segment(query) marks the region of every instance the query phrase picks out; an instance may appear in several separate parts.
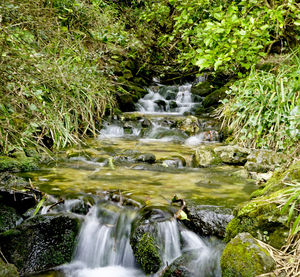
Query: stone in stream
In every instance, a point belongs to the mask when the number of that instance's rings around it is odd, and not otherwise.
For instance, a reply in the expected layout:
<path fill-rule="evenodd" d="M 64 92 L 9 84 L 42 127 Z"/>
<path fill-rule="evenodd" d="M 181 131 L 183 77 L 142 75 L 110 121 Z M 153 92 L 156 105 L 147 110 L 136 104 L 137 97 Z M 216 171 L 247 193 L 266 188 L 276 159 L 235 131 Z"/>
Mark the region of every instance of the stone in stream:
<path fill-rule="evenodd" d="M 230 241 L 225 248 L 221 258 L 222 277 L 232 277 L 236 276 L 245 277 L 254 277 L 264 273 L 267 273 L 275 269 L 276 264 L 274 260 L 271 256 L 269 252 L 265 249 L 248 233 L 241 233 Z"/>
<path fill-rule="evenodd" d="M 18 222 L 20 222 L 23 220 L 22 218 L 13 207 L 11 207 L 4 205 L 1 202 L 0 205 L 0 233 L 16 227 Z"/>
<path fill-rule="evenodd" d="M 184 220 L 182 221 L 187 227 L 200 235 L 209 236 L 213 235 L 222 238 L 225 236 L 226 228 L 227 224 L 233 219 L 232 211 L 231 209 L 218 206 L 206 205 L 193 205 L 192 203 L 188 203 L 185 209 L 189 220 Z"/>
<path fill-rule="evenodd" d="M 176 259 L 168 266 L 163 271 L 161 277 L 190 277 L 194 276 L 194 272 L 192 270 L 193 266 L 192 263 L 196 261 L 194 260 L 197 259 L 198 255 L 197 251 L 188 251 Z"/>
<path fill-rule="evenodd" d="M 48 214 L 46 215 L 39 215 L 24 221 L 23 223 L 14 229 L 12 229 L 0 234 L 0 242 L 1 250 L 8 261 L 16 266 L 21 274 L 30 274 L 48 269 L 71 261 L 80 224 L 80 219 L 70 214 Z"/>
<path fill-rule="evenodd" d="M 160 207 L 145 207 L 141 212 L 140 216 L 133 222 L 130 239 L 130 244 L 137 261 L 140 265 L 143 270 L 146 274 L 155 273 L 159 270 L 163 262 L 161 256 L 161 252 L 163 251 L 163 247 L 160 243 L 158 238 L 159 234 L 158 226 L 159 222 L 163 222 L 173 217 L 172 216 L 171 213 L 166 210 L 166 208 Z"/>
<path fill-rule="evenodd" d="M 194 116 L 188 116 L 184 118 L 182 118 L 182 120 L 176 122 L 176 127 L 183 131 L 187 134 L 190 135 L 194 135 L 198 132 L 200 131 L 200 127 L 198 118 Z"/>
<path fill-rule="evenodd" d="M 141 153 L 137 151 L 132 150 L 128 150 L 123 153 L 124 154 L 114 156 L 113 161 L 118 164 L 127 163 L 135 163 L 140 162 L 152 164 L 155 162 L 156 158 L 154 154 L 150 153 Z"/>
<path fill-rule="evenodd" d="M 250 153 L 250 149 L 240 147 L 235 145 L 226 145 L 224 146 L 220 146 L 213 149 L 215 153 L 222 161 L 223 162 L 227 164 L 238 165 L 243 165 L 247 162 L 247 158 Z"/>
<path fill-rule="evenodd" d="M 194 167 L 206 167 L 216 165 L 221 165 L 222 163 L 222 161 L 220 157 L 216 155 L 213 149 L 209 144 L 208 146 L 204 145 L 206 146 L 201 146 L 197 148 L 194 154 L 193 153 L 192 162 Z"/>

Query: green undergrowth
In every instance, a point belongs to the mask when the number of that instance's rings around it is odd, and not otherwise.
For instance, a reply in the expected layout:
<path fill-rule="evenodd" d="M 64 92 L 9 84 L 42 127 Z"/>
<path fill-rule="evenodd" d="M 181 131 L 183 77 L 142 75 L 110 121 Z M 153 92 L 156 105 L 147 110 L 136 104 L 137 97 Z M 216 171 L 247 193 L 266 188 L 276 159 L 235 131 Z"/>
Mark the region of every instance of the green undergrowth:
<path fill-rule="evenodd" d="M 300 112 L 299 108 L 300 100 L 299 96 L 300 86 L 300 81 L 299 77 L 300 71 L 300 48 L 293 53 L 289 55 L 278 64 L 272 67 L 269 71 L 260 70 L 253 68 L 247 78 L 236 81 L 227 92 L 227 99 L 223 100 L 222 105 L 219 111 L 223 120 L 223 127 L 226 127 L 233 133 L 234 141 L 247 147 L 272 149 L 281 151 L 290 152 L 297 151 L 300 135 L 299 131 L 300 123 Z"/>
<path fill-rule="evenodd" d="M 34 145 L 54 149 L 59 149 L 71 144 L 79 143 L 85 135 L 96 135 L 104 115 L 110 113 L 116 106 L 115 96 L 133 92 L 128 90 L 127 80 L 138 74 L 138 69 L 132 73 L 131 69 L 132 65 L 139 67 L 139 63 L 134 63 L 136 59 L 144 60 L 144 43 L 138 39 L 137 30 L 132 30 L 127 28 L 121 13 L 113 1 L 107 2 L 100 0 L 44 0 L 33 1 L 9 0 L 0 2 L 1 15 L 0 22 L 0 153 L 8 154 L 14 151 Z"/>

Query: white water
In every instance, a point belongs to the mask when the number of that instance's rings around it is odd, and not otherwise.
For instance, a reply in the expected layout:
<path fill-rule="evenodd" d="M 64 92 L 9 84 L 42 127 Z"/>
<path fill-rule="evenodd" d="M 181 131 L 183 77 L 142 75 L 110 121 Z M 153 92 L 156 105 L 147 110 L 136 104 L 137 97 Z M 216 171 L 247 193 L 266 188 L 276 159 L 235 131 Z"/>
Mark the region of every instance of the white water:
<path fill-rule="evenodd" d="M 78 243 L 72 263 L 61 267 L 66 276 L 71 277 L 91 277 L 95 276 L 108 277 L 146 277 L 136 264 L 133 252 L 129 243 L 129 239 L 131 230 L 131 224 L 136 214 L 133 210 L 111 206 L 107 207 L 103 205 L 99 207 L 95 206 L 91 208 L 89 212 L 86 216 L 79 235 Z M 197 258 L 193 265 L 195 276 L 207 276 L 199 274 L 198 270 L 200 266 L 204 270 L 210 269 L 209 265 L 213 263 L 217 263 L 219 256 L 219 252 L 214 256 L 212 255 L 213 251 L 198 235 L 181 227 L 175 219 L 157 223 L 158 228 L 157 237 L 160 247 L 163 266 L 159 272 L 166 266 L 172 263 L 176 258 L 181 256 L 186 251 L 197 251 Z M 206 275 L 210 277 L 215 275 Z M 215 276 L 219 276 L 218 272 Z M 156 274 L 152 276 L 160 276 Z"/>
<path fill-rule="evenodd" d="M 149 88 L 148 90 L 148 94 L 143 98 L 139 100 L 136 106 L 138 111 L 147 114 L 166 114 L 181 115 L 187 112 L 191 111 L 192 107 L 196 104 L 192 100 L 191 87 L 193 86 L 190 84 L 180 86 L 176 87 L 171 87 L 162 93 L 160 93 L 160 89 L 156 90 Z M 164 105 L 160 105 L 159 103 L 164 103 Z"/>

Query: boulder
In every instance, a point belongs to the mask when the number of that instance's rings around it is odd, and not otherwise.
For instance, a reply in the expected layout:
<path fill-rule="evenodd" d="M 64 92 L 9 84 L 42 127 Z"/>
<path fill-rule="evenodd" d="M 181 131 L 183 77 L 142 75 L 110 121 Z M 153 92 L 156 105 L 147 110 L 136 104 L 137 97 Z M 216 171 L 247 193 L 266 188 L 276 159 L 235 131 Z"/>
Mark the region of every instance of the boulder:
<path fill-rule="evenodd" d="M 234 214 L 235 217 L 227 224 L 225 241 L 228 242 L 239 233 L 246 232 L 250 233 L 253 236 L 279 249 L 287 243 L 289 233 L 290 225 L 288 220 L 289 216 L 289 209 L 287 209 L 283 212 L 281 212 L 282 201 L 278 201 L 278 199 L 282 199 L 285 193 L 289 191 L 292 188 L 287 184 L 295 182 L 299 182 L 300 176 L 300 161 L 293 163 L 287 170 L 283 169 L 274 173 L 272 177 L 268 180 L 264 187 L 254 192 L 251 196 L 253 199 L 236 207 Z M 291 220 L 295 220 L 295 212 Z"/>
<path fill-rule="evenodd" d="M 247 158 L 250 153 L 250 150 L 245 148 L 240 147 L 235 145 L 227 145 L 223 146 L 220 146 L 213 149 L 215 153 L 222 161 L 223 162 L 227 164 L 238 165 L 243 165 L 247 162 Z"/>
<path fill-rule="evenodd" d="M 270 272 L 275 269 L 276 263 L 267 250 L 260 246 L 257 240 L 256 240 L 248 233 L 241 233 L 228 243 L 223 252 L 221 259 L 221 268 L 223 277 L 254 277 L 261 274 Z"/>
<path fill-rule="evenodd" d="M 164 269 L 162 274 L 161 277 L 189 277 L 194 276 L 193 268 L 191 265 L 195 260 L 198 256 L 196 251 L 188 251 L 176 259 L 168 266 Z"/>
<path fill-rule="evenodd" d="M 176 123 L 178 128 L 183 131 L 187 134 L 189 135 L 193 135 L 200 131 L 200 128 L 198 118 L 194 116 L 188 116 L 184 118 L 182 119 L 184 120 L 179 121 Z"/>
<path fill-rule="evenodd" d="M 124 154 L 114 156 L 113 161 L 118 164 L 127 163 L 135 163 L 140 162 L 153 164 L 155 162 L 156 158 L 154 154 L 150 153 L 141 153 L 137 151 L 129 150 L 127 151 L 125 151 Z"/>
<path fill-rule="evenodd" d="M 22 221 L 22 217 L 19 215 L 18 214 L 14 208 L 4 205 L 0 203 L 0 233 L 16 227 L 17 225 L 17 223 Z"/>
<path fill-rule="evenodd" d="M 215 90 L 208 95 L 204 98 L 202 103 L 204 108 L 207 108 L 211 106 L 217 106 L 221 103 L 219 101 L 224 98 L 226 97 L 226 92 L 228 89 L 228 87 L 226 86 L 219 89 Z"/>
<path fill-rule="evenodd" d="M 231 209 L 218 206 L 206 205 L 194 205 L 189 203 L 185 209 L 185 213 L 186 212 L 189 220 L 183 220 L 183 222 L 187 227 L 200 235 L 209 236 L 213 235 L 222 238 L 225 236 L 226 228 L 227 224 L 233 219 L 232 211 Z"/>
<path fill-rule="evenodd" d="M 218 157 L 210 146 L 202 146 L 198 147 L 193 155 L 192 160 L 193 166 L 196 167 L 206 167 L 214 165 L 218 165 L 222 164 L 222 161 L 220 157 Z"/>
<path fill-rule="evenodd" d="M 195 85 L 194 84 L 191 88 L 191 93 L 196 95 L 201 96 L 203 97 L 208 95 L 213 92 L 214 88 L 209 81 L 202 81 L 204 82 L 200 82 Z"/>
<path fill-rule="evenodd" d="M 15 228 L 0 234 L 0 243 L 1 249 L 4 255 L 9 262 L 14 264 L 22 275 L 43 271 L 51 268 L 71 261 L 80 224 L 79 219 L 73 215 L 69 214 L 48 214 L 46 215 L 41 215 L 25 220 L 22 224 Z"/>
<path fill-rule="evenodd" d="M 157 161 L 157 162 L 162 164 L 162 166 L 166 167 L 177 168 L 181 168 L 185 166 L 186 166 L 186 162 L 185 158 L 179 155 L 174 156 L 162 158 Z"/>
<path fill-rule="evenodd" d="M 287 162 L 288 158 L 287 155 L 269 150 L 253 150 L 249 156 L 247 158 L 247 163 L 245 164 L 245 168 L 249 171 L 264 173 L 268 172 L 269 171 L 273 171 L 278 167 L 286 162 Z"/>

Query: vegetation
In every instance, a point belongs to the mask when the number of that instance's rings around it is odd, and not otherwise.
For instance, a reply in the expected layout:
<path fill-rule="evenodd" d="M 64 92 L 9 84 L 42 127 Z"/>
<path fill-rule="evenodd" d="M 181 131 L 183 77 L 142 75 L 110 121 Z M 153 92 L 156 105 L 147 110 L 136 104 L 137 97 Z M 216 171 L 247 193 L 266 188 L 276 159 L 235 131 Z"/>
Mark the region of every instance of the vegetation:
<path fill-rule="evenodd" d="M 222 101 L 223 105 L 219 110 L 220 114 L 223 119 L 223 126 L 228 127 L 232 131 L 235 138 L 235 142 L 239 142 L 245 146 L 250 147 L 267 148 L 284 151 L 289 151 L 294 150 L 300 137 L 299 128 L 300 120 L 299 122 L 300 112 L 299 108 L 300 100 L 299 96 L 300 88 L 300 81 L 299 77 L 300 69 L 300 48 L 294 53 L 289 55 L 275 67 L 268 71 L 252 69 L 248 77 L 238 81 L 226 92 L 229 98 Z"/>

